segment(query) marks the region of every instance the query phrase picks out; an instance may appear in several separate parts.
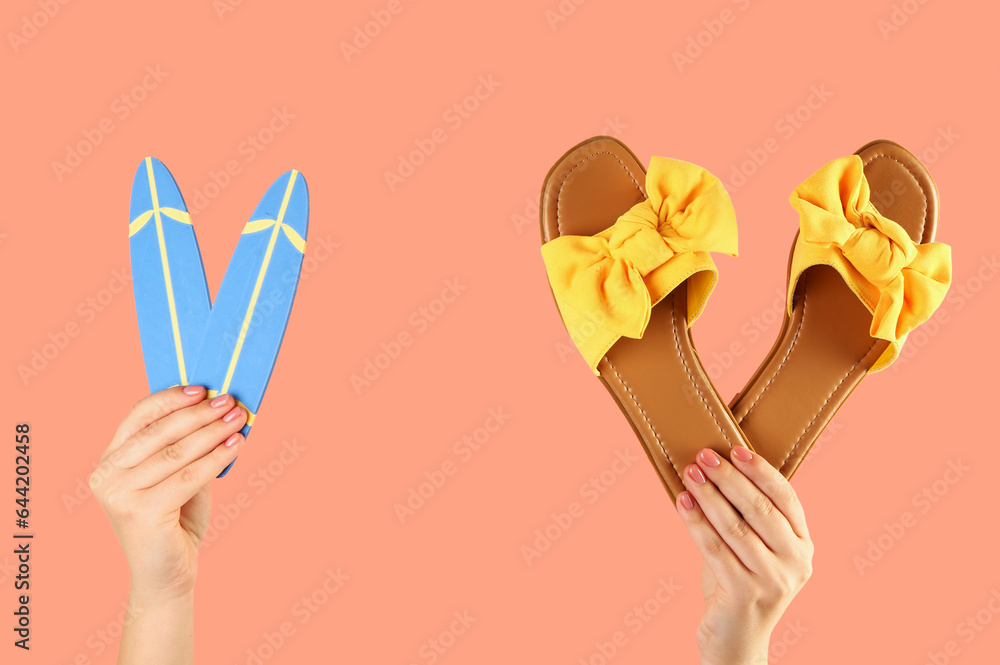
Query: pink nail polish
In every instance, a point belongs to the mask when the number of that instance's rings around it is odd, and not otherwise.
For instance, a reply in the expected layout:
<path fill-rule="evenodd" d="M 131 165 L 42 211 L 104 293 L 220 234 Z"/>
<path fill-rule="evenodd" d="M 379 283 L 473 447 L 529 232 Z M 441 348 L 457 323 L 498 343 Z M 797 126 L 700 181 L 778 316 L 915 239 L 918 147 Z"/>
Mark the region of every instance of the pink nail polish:
<path fill-rule="evenodd" d="M 242 408 L 238 406 L 235 406 L 221 419 L 225 422 L 231 422 L 237 418 Z"/>
<path fill-rule="evenodd" d="M 750 450 L 742 446 L 734 446 L 732 449 L 732 456 L 736 459 L 742 462 L 749 462 L 753 460 L 753 455 Z"/>
<path fill-rule="evenodd" d="M 680 501 L 684 508 L 688 510 L 693 510 L 694 506 L 691 496 L 687 493 L 682 493 L 680 496 Z"/>
<path fill-rule="evenodd" d="M 689 476 L 693 479 L 695 483 L 700 484 L 704 484 L 706 479 L 700 468 L 696 466 L 691 466 L 688 472 Z"/>
<path fill-rule="evenodd" d="M 200 386 L 184 386 L 183 391 L 186 395 L 193 396 L 199 394 L 203 388 Z"/>
<path fill-rule="evenodd" d="M 227 403 L 228 399 L 228 395 L 220 395 L 211 400 L 210 405 L 211 407 L 216 408 L 223 406 Z"/>
<path fill-rule="evenodd" d="M 234 433 L 228 437 L 224 443 L 225 447 L 231 447 L 236 444 L 240 436 L 238 432 Z"/>
<path fill-rule="evenodd" d="M 721 462 L 720 458 L 713 451 L 705 449 L 698 453 L 698 457 L 707 467 L 714 468 L 720 466 Z"/>

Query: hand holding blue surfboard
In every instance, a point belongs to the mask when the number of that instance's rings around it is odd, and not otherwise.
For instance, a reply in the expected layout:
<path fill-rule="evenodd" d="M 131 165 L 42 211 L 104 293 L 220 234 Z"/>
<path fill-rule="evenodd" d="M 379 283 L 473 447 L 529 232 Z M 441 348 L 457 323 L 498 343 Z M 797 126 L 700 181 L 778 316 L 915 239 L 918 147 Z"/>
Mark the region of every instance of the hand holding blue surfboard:
<path fill-rule="evenodd" d="M 133 286 L 142 350 L 151 393 L 177 385 L 204 385 L 210 395 L 229 393 L 247 411 L 248 419 L 241 432 L 247 436 L 259 409 L 284 336 L 302 266 L 308 222 L 308 192 L 304 178 L 295 169 L 284 174 L 271 185 L 244 228 L 213 305 L 210 301 L 204 269 L 191 220 L 177 185 L 164 164 L 148 156 L 138 168 L 133 182 L 129 230 Z M 226 475 L 232 463 L 219 476 Z"/>

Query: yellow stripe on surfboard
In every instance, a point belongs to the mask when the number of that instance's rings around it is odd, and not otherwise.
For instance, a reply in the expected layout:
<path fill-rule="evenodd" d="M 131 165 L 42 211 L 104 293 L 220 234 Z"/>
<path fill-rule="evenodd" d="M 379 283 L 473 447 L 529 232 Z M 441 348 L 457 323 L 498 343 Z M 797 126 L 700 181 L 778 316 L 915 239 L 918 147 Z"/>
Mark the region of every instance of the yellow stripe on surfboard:
<path fill-rule="evenodd" d="M 161 210 L 166 211 L 160 208 L 151 158 L 146 157 L 146 164 L 153 210 L 149 212 L 155 218 L 155 222 L 170 316 L 181 383 L 187 385 L 187 380 L 182 345 L 170 272 L 162 223 Z M 149 218 L 140 222 L 147 214 L 143 214 L 130 224 L 130 236 L 134 233 L 131 226 L 138 223 L 137 232 Z M 188 214 L 181 211 L 176 211 L 179 215 L 170 214 L 169 217 L 178 221 L 186 221 L 177 218 Z M 185 223 L 190 223 L 189 218 Z"/>
<path fill-rule="evenodd" d="M 281 229 L 285 225 L 283 221 L 293 188 L 299 171 L 292 170 L 277 217 L 274 221 L 272 230 L 264 257 L 250 300 L 220 393 L 227 393 L 229 388 L 244 342 L 275 244 L 278 235 Z M 246 225 L 256 224 L 252 220 Z M 258 229 L 264 228 L 257 223 Z"/>

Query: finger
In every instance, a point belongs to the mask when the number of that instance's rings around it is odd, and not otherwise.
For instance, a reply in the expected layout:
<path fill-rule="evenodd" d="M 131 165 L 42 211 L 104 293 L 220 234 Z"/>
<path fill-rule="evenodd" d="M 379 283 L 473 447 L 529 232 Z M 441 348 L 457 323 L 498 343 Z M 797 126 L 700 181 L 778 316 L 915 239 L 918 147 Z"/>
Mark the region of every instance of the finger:
<path fill-rule="evenodd" d="M 119 449 L 128 439 L 141 430 L 160 419 L 179 409 L 196 404 L 205 398 L 205 388 L 201 386 L 175 386 L 151 394 L 137 401 L 122 421 L 117 429 L 112 441 L 102 457 L 102 462 L 112 453 Z"/>
<path fill-rule="evenodd" d="M 732 463 L 738 469 L 771 500 L 773 504 L 785 517 L 794 533 L 801 538 L 809 538 L 804 510 L 792 486 L 780 472 L 759 455 L 741 447 L 734 447 L 731 452 Z"/>
<path fill-rule="evenodd" d="M 784 515 L 776 508 L 769 497 L 765 494 L 739 470 L 712 450 L 705 448 L 696 455 L 697 465 L 772 552 L 787 553 L 796 549 L 799 544 L 799 539 L 792 529 Z"/>
<path fill-rule="evenodd" d="M 223 471 L 237 456 L 245 440 L 240 432 L 235 432 L 225 441 L 217 445 L 205 455 L 195 460 L 177 471 L 157 485 L 144 491 L 154 493 L 165 509 L 178 509 L 189 501 Z"/>
<path fill-rule="evenodd" d="M 210 422 L 199 429 L 156 452 L 129 471 L 129 485 L 138 488 L 148 488 L 161 482 L 186 466 L 209 453 L 222 442 L 226 441 L 232 434 L 241 430 L 247 419 L 247 412 L 241 407 L 234 405 L 223 417 Z"/>
<path fill-rule="evenodd" d="M 208 424 L 225 416 L 234 407 L 234 399 L 229 394 L 207 399 L 173 412 L 151 423 L 131 436 L 119 451 L 119 468 L 134 468 L 155 454 Z"/>
<path fill-rule="evenodd" d="M 683 478 L 687 490 L 691 493 L 709 522 L 746 568 L 756 573 L 760 573 L 773 563 L 774 556 L 749 525 L 736 511 L 727 499 L 696 464 L 686 466 Z"/>
<path fill-rule="evenodd" d="M 731 585 L 750 572 L 721 537 L 705 516 L 700 506 L 694 499 L 690 492 L 684 491 L 677 496 L 677 510 L 695 545 L 717 580 L 726 585 Z"/>

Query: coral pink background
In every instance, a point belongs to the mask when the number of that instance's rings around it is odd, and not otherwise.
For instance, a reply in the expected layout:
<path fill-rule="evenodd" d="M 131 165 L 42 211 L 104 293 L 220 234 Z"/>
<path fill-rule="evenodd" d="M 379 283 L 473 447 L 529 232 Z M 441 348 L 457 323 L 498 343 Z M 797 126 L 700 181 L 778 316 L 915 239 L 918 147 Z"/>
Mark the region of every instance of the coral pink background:
<path fill-rule="evenodd" d="M 740 258 L 719 260 L 723 280 L 693 334 L 702 357 L 726 397 L 740 388 L 779 331 L 775 312 L 796 219 L 786 197 L 813 169 L 878 137 L 896 140 L 926 160 L 941 190 L 940 239 L 954 246 L 955 289 L 937 321 L 912 339 L 905 362 L 865 381 L 795 479 L 816 543 L 815 573 L 773 635 L 772 663 L 995 663 L 1000 644 L 997 556 L 995 389 L 999 227 L 995 220 L 997 7 L 985 3 L 893 1 L 668 3 L 549 0 L 504 2 L 186 2 L 170 4 L 13 0 L 2 11 L 6 127 L 0 253 L 4 325 L 3 428 L 28 420 L 33 430 L 33 651 L 0 645 L 3 662 L 112 663 L 128 577 L 124 557 L 85 481 L 121 418 L 146 389 L 128 271 L 127 212 L 132 174 L 142 157 L 154 154 L 170 167 L 189 201 L 213 294 L 247 217 L 272 179 L 293 167 L 309 182 L 312 208 L 307 266 L 277 366 L 249 443 L 228 478 L 213 483 L 218 534 L 201 556 L 196 634 L 199 663 L 697 663 L 694 633 L 702 607 L 699 557 L 625 420 L 568 344 L 539 261 L 536 203 L 542 177 L 564 150 L 592 134 L 615 133 L 645 161 L 655 153 L 699 163 L 731 185 L 740 225 Z M 584 511 L 530 566 L 521 551 L 575 500 Z M 450 460 L 453 473 L 402 525 L 393 506 Z M 350 380 L 403 332 L 412 340 L 359 395 Z M 511 417 L 467 459 L 453 445 L 484 424 L 492 407 Z M 399 12 L 349 62 L 341 46 L 390 5 Z M 384 174 L 434 136 L 435 150 L 392 190 Z M 14 600 L 9 554 L 0 554 L 0 606 L 9 623 Z M 604 473 L 603 493 L 580 488 L 610 468 L 619 450 L 639 460 L 620 475 Z M 481 77 L 498 85 L 462 116 L 450 108 L 475 93 Z M 68 174 L 52 167 L 83 141 L 86 155 Z M 327 569 L 351 578 L 330 597 L 321 588 Z M 465 611 L 476 621 L 459 636 L 440 635 Z M 35 351 L 52 356 L 35 376 L 20 376 Z M 436 302 L 448 279 L 466 288 L 450 303 Z M 0 534 L 14 529 L 10 503 L 0 506 Z M 665 604 L 654 599 L 660 583 L 680 587 Z M 6 449 L 0 476 L 12 480 L 13 450 Z M 970 468 L 950 485 L 949 462 Z M 314 594 L 323 602 L 304 612 L 301 598 Z M 679 67 L 674 54 L 687 49 L 695 58 Z M 613 635 L 627 636 L 609 660 Z M 893 528 L 909 511 L 916 525 Z M 882 556 L 859 571 L 858 558 Z M 166 78 L 145 78 L 148 65 Z"/>

